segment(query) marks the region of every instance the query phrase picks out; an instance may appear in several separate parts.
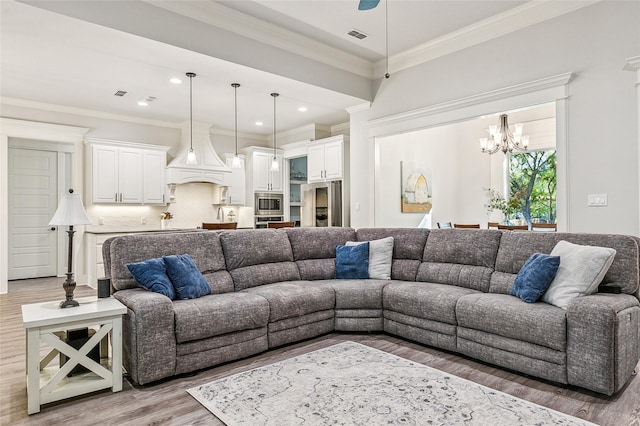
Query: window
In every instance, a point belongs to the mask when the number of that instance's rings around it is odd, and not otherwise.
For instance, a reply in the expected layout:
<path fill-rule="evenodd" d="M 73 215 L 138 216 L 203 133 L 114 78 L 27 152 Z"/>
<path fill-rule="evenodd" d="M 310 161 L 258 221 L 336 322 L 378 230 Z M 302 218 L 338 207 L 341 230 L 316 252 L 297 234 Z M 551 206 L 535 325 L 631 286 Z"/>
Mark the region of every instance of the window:
<path fill-rule="evenodd" d="M 528 223 L 556 223 L 556 150 L 542 150 L 523 153 L 511 154 L 509 162 L 509 178 L 510 200 L 513 205 L 517 206 L 515 215 L 517 219 L 523 219 Z"/>

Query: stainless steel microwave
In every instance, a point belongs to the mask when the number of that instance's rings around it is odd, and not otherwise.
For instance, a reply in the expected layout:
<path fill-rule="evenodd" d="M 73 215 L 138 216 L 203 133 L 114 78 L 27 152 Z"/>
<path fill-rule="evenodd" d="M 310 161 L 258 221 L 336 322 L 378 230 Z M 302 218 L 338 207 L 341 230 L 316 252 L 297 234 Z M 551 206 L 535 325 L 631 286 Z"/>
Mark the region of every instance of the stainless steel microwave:
<path fill-rule="evenodd" d="M 261 216 L 270 215 L 282 215 L 284 206 L 283 205 L 283 194 L 279 193 L 255 193 L 255 215 Z"/>

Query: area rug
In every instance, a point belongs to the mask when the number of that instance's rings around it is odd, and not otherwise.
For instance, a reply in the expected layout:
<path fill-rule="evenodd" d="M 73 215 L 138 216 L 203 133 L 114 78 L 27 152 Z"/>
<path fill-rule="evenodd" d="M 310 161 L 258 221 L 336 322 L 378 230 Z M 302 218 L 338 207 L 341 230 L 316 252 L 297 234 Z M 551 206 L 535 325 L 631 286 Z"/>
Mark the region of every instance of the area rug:
<path fill-rule="evenodd" d="M 227 426 L 248 425 L 254 426 L 265 425 L 281 426 L 296 425 L 449 425 L 593 425 L 588 422 L 549 409 L 397 356 L 354 342 L 345 342 L 269 365 L 223 378 L 187 391 Z"/>

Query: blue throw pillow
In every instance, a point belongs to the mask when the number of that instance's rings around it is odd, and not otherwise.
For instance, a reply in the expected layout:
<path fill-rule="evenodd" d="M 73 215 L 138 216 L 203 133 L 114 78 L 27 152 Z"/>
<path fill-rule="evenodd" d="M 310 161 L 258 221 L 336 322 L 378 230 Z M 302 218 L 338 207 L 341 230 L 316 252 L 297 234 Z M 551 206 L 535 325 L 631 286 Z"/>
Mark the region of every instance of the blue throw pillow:
<path fill-rule="evenodd" d="M 368 270 L 369 258 L 369 243 L 367 242 L 353 246 L 346 246 L 340 245 L 336 246 L 336 279 L 365 279 L 369 278 Z"/>
<path fill-rule="evenodd" d="M 137 283 L 146 289 L 163 295 L 173 300 L 176 297 L 174 288 L 167 274 L 165 264 L 163 258 L 154 258 L 143 262 L 126 264 L 127 267 Z"/>
<path fill-rule="evenodd" d="M 163 258 L 167 269 L 167 274 L 172 282 L 176 292 L 177 299 L 182 300 L 199 298 L 210 293 L 210 288 L 208 283 L 195 264 L 192 259 L 188 254 L 166 256 Z"/>
<path fill-rule="evenodd" d="M 543 295 L 550 285 L 554 278 L 558 270 L 560 263 L 560 256 L 554 256 L 538 253 L 533 253 L 529 258 L 518 273 L 509 294 L 520 298 L 524 301 L 530 303 L 534 303 Z"/>

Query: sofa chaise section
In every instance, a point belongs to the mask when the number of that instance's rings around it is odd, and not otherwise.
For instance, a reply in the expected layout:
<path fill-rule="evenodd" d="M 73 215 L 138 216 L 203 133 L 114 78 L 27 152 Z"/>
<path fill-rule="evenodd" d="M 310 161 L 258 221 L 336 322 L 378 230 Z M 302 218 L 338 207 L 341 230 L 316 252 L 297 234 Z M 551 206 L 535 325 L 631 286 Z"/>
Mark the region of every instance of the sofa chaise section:
<path fill-rule="evenodd" d="M 505 232 L 502 236 L 488 293 L 460 298 L 457 306 L 458 330 L 458 352 L 498 365 L 557 382 L 579 386 L 609 395 L 619 390 L 634 372 L 640 355 L 640 305 L 636 296 L 638 289 L 638 246 L 634 237 L 598 234 L 540 233 Z M 616 255 L 602 282 L 601 287 L 617 288 L 622 294 L 607 294 L 599 293 L 574 299 L 565 310 L 543 302 L 529 304 L 507 294 L 518 272 L 527 259 L 535 252 L 548 254 L 561 239 L 576 244 L 610 247 L 616 249 Z"/>

